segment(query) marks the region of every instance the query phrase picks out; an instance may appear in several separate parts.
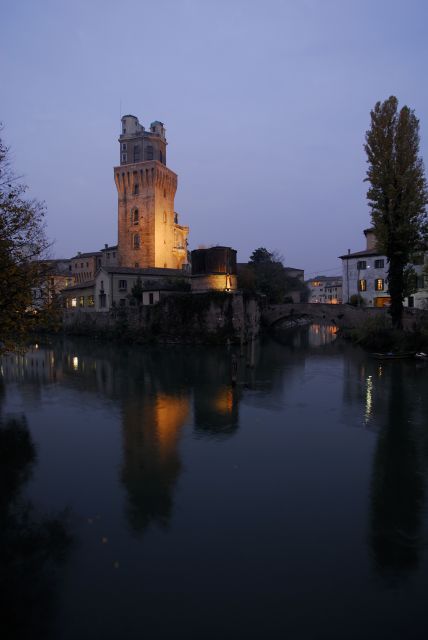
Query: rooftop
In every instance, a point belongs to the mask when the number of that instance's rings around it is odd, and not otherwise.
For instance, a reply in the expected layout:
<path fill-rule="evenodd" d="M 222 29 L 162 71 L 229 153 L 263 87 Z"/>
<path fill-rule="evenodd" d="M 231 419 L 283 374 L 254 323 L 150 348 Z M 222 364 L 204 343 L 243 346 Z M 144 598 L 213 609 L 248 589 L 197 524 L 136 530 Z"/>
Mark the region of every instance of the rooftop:
<path fill-rule="evenodd" d="M 339 255 L 339 259 L 348 259 L 356 257 L 382 256 L 383 255 L 380 251 L 375 249 L 370 249 L 372 250 L 365 250 L 351 253 L 340 256 Z"/>
<path fill-rule="evenodd" d="M 78 284 L 61 289 L 62 292 L 80 290 L 80 289 L 84 289 L 94 287 L 95 283 L 95 280 L 89 280 Z"/>
<path fill-rule="evenodd" d="M 138 275 L 151 276 L 149 275 L 158 276 L 185 277 L 188 275 L 185 271 L 179 269 L 157 268 L 139 268 L 107 266 L 103 266 L 100 270 L 110 274 L 121 274 Z"/>
<path fill-rule="evenodd" d="M 78 258 L 83 258 L 95 256 L 101 256 L 101 251 L 93 251 L 95 252 L 78 253 L 69 260 L 74 260 Z"/>

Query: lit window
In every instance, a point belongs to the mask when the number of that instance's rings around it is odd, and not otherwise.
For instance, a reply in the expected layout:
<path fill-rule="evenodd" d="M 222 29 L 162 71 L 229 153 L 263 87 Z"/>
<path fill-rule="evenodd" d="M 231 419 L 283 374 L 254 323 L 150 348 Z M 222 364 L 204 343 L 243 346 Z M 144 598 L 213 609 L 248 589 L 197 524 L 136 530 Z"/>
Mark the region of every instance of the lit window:
<path fill-rule="evenodd" d="M 92 307 L 93 307 L 95 303 L 93 294 L 87 297 L 87 306 Z"/>
<path fill-rule="evenodd" d="M 360 292 L 365 292 L 367 289 L 367 283 L 365 279 L 360 279 L 358 283 L 358 288 Z"/>
<path fill-rule="evenodd" d="M 383 291 L 384 289 L 384 280 L 382 279 L 376 279 L 375 282 L 375 290 L 378 291 Z"/>
<path fill-rule="evenodd" d="M 378 269 L 384 268 L 384 260 L 382 259 L 378 259 L 376 260 L 375 261 L 374 266 L 377 270 Z"/>
<path fill-rule="evenodd" d="M 79 299 L 79 307 L 83 307 L 84 305 L 84 296 L 80 296 Z"/>
<path fill-rule="evenodd" d="M 71 307 L 77 307 L 77 298 L 72 298 L 71 301 Z"/>

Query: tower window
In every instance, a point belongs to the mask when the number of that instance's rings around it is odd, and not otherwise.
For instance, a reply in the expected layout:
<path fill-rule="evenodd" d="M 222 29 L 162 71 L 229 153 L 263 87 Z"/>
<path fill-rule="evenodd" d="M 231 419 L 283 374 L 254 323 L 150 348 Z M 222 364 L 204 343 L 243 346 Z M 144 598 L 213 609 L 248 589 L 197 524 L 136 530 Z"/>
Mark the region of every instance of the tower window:
<path fill-rule="evenodd" d="M 150 161 L 153 160 L 153 154 L 154 154 L 153 150 L 153 146 L 149 145 L 146 149 L 146 160 Z"/>
<path fill-rule="evenodd" d="M 138 209 L 134 209 L 132 213 L 132 222 L 135 226 L 136 225 L 139 223 L 139 211 Z"/>
<path fill-rule="evenodd" d="M 163 163 L 163 155 L 161 150 L 160 149 L 159 154 L 160 162 Z"/>
<path fill-rule="evenodd" d="M 122 151 L 126 151 L 127 149 L 127 143 L 122 143 Z"/>
<path fill-rule="evenodd" d="M 133 191 L 134 195 L 138 195 L 139 193 L 139 184 L 137 183 L 134 184 L 134 189 Z"/>
<path fill-rule="evenodd" d="M 134 249 L 139 249 L 140 247 L 140 237 L 138 233 L 134 233 L 132 239 L 132 245 Z"/>
<path fill-rule="evenodd" d="M 167 221 L 167 214 L 165 210 L 163 213 L 163 222 L 166 223 Z"/>
<path fill-rule="evenodd" d="M 135 144 L 133 152 L 134 154 L 134 162 L 139 162 L 140 158 L 140 146 Z"/>
<path fill-rule="evenodd" d="M 122 153 L 122 162 L 127 162 L 127 153 Z"/>

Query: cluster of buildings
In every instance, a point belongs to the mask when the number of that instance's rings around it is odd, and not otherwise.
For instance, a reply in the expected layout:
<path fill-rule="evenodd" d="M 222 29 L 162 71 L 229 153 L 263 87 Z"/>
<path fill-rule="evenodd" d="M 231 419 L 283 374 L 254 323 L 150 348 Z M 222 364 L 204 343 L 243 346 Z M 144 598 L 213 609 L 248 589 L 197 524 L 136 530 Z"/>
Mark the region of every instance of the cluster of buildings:
<path fill-rule="evenodd" d="M 162 296 L 178 290 L 189 290 L 196 293 L 212 290 L 233 292 L 237 290 L 237 267 L 242 272 L 246 265 L 237 265 L 235 249 L 219 246 L 188 252 L 189 227 L 181 225 L 173 203 L 177 188 L 177 176 L 167 165 L 167 142 L 163 123 L 155 120 L 147 130 L 134 115 L 126 115 L 121 118 L 122 129 L 119 138 L 120 164 L 114 168 L 114 178 L 118 195 L 118 243 L 93 252 L 79 253 L 70 259 L 45 261 L 46 269 L 39 286 L 33 290 L 34 308 L 56 295 L 61 296 L 64 307 L 68 309 L 107 311 L 114 307 L 128 306 L 138 291 L 138 301 L 144 305 L 156 304 Z M 342 276 L 318 276 L 306 281 L 308 302 L 329 304 L 354 303 L 377 307 L 390 306 L 387 258 L 378 251 L 373 229 L 365 229 L 366 250 L 342 255 Z M 416 276 L 416 291 L 403 302 L 409 307 L 428 308 L 428 252 L 413 255 L 412 267 Z M 287 275 L 302 282 L 304 278 L 303 269 L 287 269 Z M 295 302 L 300 302 L 301 291 L 293 291 L 289 297 Z"/>
<path fill-rule="evenodd" d="M 366 249 L 351 253 L 350 251 L 339 257 L 342 261 L 342 276 L 318 276 L 306 282 L 309 293 L 308 301 L 314 303 L 328 303 L 332 304 L 349 303 L 360 304 L 371 307 L 390 307 L 391 300 L 388 288 L 388 264 L 386 256 L 381 253 L 377 247 L 375 234 L 372 228 L 364 230 L 366 241 Z M 412 292 L 404 300 L 404 306 L 422 309 L 428 309 L 428 252 L 415 252 L 409 265 L 414 274 Z"/>
<path fill-rule="evenodd" d="M 236 251 L 229 247 L 214 247 L 188 252 L 188 227 L 180 224 L 174 205 L 178 177 L 167 165 L 167 142 L 163 123 L 155 120 L 147 130 L 134 115 L 126 115 L 121 118 L 122 129 L 119 137 L 120 164 L 114 168 L 114 178 L 118 195 L 118 243 L 93 252 L 79 253 L 70 259 L 45 261 L 46 271 L 38 287 L 33 290 L 33 298 L 36 309 L 38 303 L 59 294 L 66 309 L 105 311 L 132 303 L 134 294 L 143 305 L 156 304 L 162 296 L 178 290 L 200 292 L 212 290 L 237 291 L 237 274 Z"/>

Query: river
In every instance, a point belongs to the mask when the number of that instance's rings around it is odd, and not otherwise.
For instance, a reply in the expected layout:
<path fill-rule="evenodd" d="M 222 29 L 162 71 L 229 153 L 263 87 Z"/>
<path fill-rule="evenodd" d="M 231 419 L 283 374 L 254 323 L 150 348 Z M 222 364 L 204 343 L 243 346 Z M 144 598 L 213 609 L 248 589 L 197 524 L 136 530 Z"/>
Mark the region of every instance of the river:
<path fill-rule="evenodd" d="M 378 362 L 357 348 L 336 339 L 333 327 L 311 326 L 287 334 L 282 341 L 265 340 L 250 351 L 215 347 L 131 347 L 81 339 L 66 339 L 35 345 L 25 354 L 1 359 L 0 411 L 2 439 L 7 442 L 1 502 L 2 584 L 9 596 L 0 606 L 2 624 L 16 630 L 2 636 L 61 640 L 162 638 L 332 640 L 425 638 L 428 625 L 427 479 L 428 457 L 428 365 L 412 361 Z M 237 360 L 236 385 L 231 384 L 232 361 Z"/>

